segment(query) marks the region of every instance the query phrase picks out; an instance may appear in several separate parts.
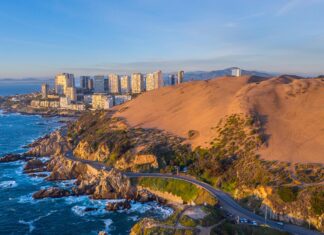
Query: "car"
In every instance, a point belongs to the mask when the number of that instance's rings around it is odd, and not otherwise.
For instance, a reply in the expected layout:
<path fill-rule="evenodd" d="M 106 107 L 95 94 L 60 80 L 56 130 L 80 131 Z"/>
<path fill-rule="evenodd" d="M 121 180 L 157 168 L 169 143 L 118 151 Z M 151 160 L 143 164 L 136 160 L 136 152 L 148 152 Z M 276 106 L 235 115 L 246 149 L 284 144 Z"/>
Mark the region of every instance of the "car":
<path fill-rule="evenodd" d="M 276 222 L 278 225 L 283 226 L 284 226 L 284 223 L 282 222 Z"/>
<path fill-rule="evenodd" d="M 256 221 L 252 221 L 251 224 L 255 226 L 259 225 L 258 224 Z"/>

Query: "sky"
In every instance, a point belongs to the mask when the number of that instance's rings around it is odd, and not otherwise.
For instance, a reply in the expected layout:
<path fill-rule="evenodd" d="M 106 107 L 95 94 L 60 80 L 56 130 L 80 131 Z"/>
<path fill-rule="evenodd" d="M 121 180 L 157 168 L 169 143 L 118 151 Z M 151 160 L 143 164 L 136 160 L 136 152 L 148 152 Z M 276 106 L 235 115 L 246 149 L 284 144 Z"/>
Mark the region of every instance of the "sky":
<path fill-rule="evenodd" d="M 91 75 L 113 73 L 149 72 L 160 69 L 164 72 L 171 72 L 179 70 L 191 71 L 202 70 L 209 71 L 235 66 L 250 70 L 283 73 L 316 75 L 324 73 L 324 0 L 155 0 L 10 0 L 0 0 L 0 78 L 51 77 L 60 72 L 69 72 L 77 75 Z"/>

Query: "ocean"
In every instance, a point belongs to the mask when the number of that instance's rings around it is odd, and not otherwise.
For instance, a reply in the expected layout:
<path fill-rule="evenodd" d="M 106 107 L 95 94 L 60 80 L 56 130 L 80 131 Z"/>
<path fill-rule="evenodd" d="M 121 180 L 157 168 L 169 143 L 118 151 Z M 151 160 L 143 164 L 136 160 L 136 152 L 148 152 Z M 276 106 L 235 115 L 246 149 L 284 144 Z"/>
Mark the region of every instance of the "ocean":
<path fill-rule="evenodd" d="M 32 194 L 40 189 L 52 186 L 56 186 L 68 188 L 72 186 L 73 180 L 57 182 L 48 182 L 41 178 L 30 177 L 23 173 L 24 162 L 0 163 L 0 234 L 98 234 L 99 231 L 106 231 L 110 234 L 128 234 L 132 226 L 143 217 L 151 216 L 158 218 L 165 218 L 173 212 L 171 208 L 159 205 L 154 202 L 142 204 L 143 203 L 132 202 L 132 209 L 115 212 L 109 212 L 104 209 L 108 200 L 91 200 L 86 196 L 36 200 L 32 199 Z M 59 117 L 47 118 L 35 115 L 7 114 L 0 111 L 0 157 L 8 153 L 21 153 L 25 151 L 24 146 L 32 142 L 36 139 L 58 128 L 62 125 Z M 0 84 L 0 96 L 11 95 L 22 92 L 21 84 L 15 89 L 15 85 L 9 84 L 7 88 Z M 86 207 L 97 208 L 95 211 L 85 211 Z M 33 89 L 37 89 L 36 85 Z"/>

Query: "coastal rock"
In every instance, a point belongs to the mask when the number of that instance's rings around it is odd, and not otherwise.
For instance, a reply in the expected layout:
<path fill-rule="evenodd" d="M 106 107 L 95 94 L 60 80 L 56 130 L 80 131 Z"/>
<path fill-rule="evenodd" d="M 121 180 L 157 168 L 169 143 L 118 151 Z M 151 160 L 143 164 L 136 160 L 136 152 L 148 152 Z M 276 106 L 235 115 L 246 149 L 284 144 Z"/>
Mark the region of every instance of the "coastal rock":
<path fill-rule="evenodd" d="M 123 170 L 140 171 L 137 169 L 141 169 L 141 166 L 147 166 L 153 169 L 157 169 L 159 166 L 159 164 L 156 156 L 152 154 L 136 154 L 130 159 L 122 158 L 118 160 L 115 164 L 115 167 L 118 169 Z"/>
<path fill-rule="evenodd" d="M 111 211 L 121 210 L 130 209 L 131 207 L 131 205 L 129 201 L 127 200 L 123 200 L 125 201 L 112 202 L 108 202 L 106 206 L 106 210 Z"/>
<path fill-rule="evenodd" d="M 51 187 L 49 188 L 40 190 L 32 195 L 34 199 L 51 198 L 57 198 L 69 196 L 71 195 L 69 190 L 63 189 L 56 187 Z"/>
<path fill-rule="evenodd" d="M 11 162 L 21 160 L 25 160 L 25 159 L 22 155 L 18 154 L 9 154 L 5 155 L 6 156 L 0 158 L 0 163 Z"/>
<path fill-rule="evenodd" d="M 87 141 L 80 141 L 78 145 L 76 147 L 73 152 L 73 155 L 77 156 L 82 159 L 97 161 L 101 162 L 105 160 L 109 155 L 110 154 L 110 150 L 106 144 L 104 143 L 100 144 L 95 152 L 94 153 L 90 145 Z"/>
<path fill-rule="evenodd" d="M 63 130 L 58 130 L 36 141 L 32 144 L 32 149 L 26 153 L 28 155 L 40 157 L 38 156 L 51 156 L 66 153 L 71 150 L 72 147 L 71 147 L 70 143 L 66 140 L 65 135 L 66 130 L 62 129 Z"/>
<path fill-rule="evenodd" d="M 24 173 L 32 173 L 37 172 L 46 171 L 46 164 L 41 161 L 42 160 L 36 159 L 32 159 L 28 161 L 24 168 Z"/>
<path fill-rule="evenodd" d="M 75 186 L 72 190 L 74 195 L 92 195 L 92 198 L 97 199 L 111 199 L 124 198 L 129 199 L 134 198 L 136 190 L 131 184 L 129 178 L 117 170 L 116 169 L 104 170 L 92 166 L 86 163 L 79 161 L 74 161 L 67 158 L 63 156 L 54 156 L 50 161 L 48 165 L 49 170 L 53 170 L 52 171 L 51 175 L 46 179 L 51 180 L 60 180 L 77 179 Z"/>
<path fill-rule="evenodd" d="M 97 234 L 100 235 L 108 235 L 108 233 L 104 231 L 101 231 Z"/>
<path fill-rule="evenodd" d="M 140 202 L 144 202 L 155 201 L 157 200 L 157 198 L 154 194 L 149 191 L 145 189 L 140 189 L 142 190 L 138 190 L 136 200 Z"/>

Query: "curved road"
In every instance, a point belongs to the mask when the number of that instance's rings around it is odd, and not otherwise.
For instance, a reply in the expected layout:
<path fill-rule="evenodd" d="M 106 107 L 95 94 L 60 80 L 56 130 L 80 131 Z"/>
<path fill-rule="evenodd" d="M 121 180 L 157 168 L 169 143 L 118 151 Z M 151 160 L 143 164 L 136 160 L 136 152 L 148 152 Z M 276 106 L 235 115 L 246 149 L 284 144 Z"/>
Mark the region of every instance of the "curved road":
<path fill-rule="evenodd" d="M 303 227 L 298 226 L 290 224 L 281 225 L 276 222 L 271 220 L 267 220 L 266 223 L 264 218 L 242 207 L 233 199 L 227 194 L 220 190 L 215 188 L 208 184 L 200 181 L 191 177 L 179 175 L 166 174 L 158 173 L 142 173 L 126 172 L 125 175 L 131 178 L 146 177 L 151 177 L 166 178 L 183 180 L 201 187 L 209 192 L 218 199 L 221 206 L 227 211 L 233 214 L 233 215 L 248 219 L 253 221 L 253 220 L 260 224 L 266 224 L 271 227 L 277 229 L 288 232 L 293 234 L 304 235 L 319 235 L 323 233 L 310 230 Z M 67 158 L 74 161 L 79 161 L 88 164 L 97 169 L 101 169 L 108 170 L 112 168 L 106 167 L 103 163 L 75 158 L 72 154 L 68 154 Z"/>

